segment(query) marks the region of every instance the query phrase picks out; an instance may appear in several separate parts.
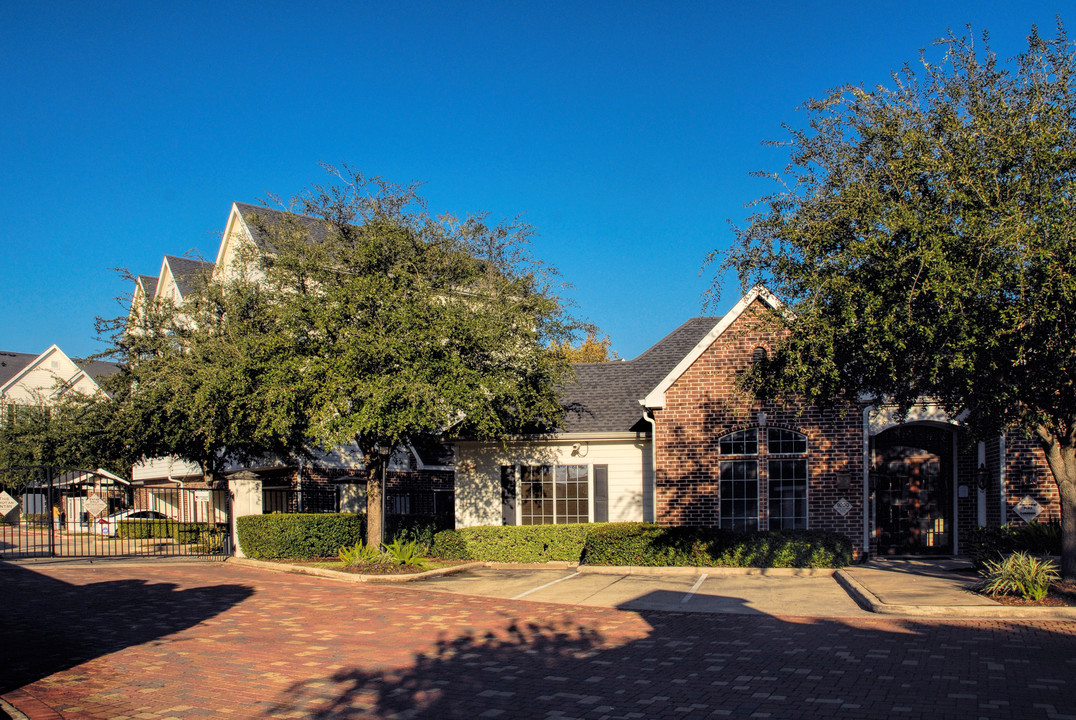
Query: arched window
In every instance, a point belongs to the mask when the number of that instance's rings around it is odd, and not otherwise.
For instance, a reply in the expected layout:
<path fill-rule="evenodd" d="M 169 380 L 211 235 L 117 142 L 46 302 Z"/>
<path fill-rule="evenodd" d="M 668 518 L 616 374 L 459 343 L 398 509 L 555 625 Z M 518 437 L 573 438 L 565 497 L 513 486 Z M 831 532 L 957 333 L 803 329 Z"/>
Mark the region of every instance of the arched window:
<path fill-rule="evenodd" d="M 754 530 L 758 528 L 759 511 L 758 492 L 758 428 L 749 428 L 723 435 L 718 441 L 719 453 L 723 458 L 720 463 L 719 497 L 720 527 L 739 530 Z"/>
<path fill-rule="evenodd" d="M 807 436 L 798 432 L 772 427 L 767 430 L 767 478 L 769 526 L 770 530 L 787 529 L 807 529 L 808 466 L 806 457 L 794 457 L 807 455 Z"/>

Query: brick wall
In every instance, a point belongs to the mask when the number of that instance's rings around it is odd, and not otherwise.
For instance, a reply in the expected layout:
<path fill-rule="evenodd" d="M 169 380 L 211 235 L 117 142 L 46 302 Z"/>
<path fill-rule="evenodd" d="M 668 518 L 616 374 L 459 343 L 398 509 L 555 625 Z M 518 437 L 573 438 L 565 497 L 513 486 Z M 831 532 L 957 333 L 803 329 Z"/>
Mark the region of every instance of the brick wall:
<path fill-rule="evenodd" d="M 1026 494 L 1043 506 L 1042 513 L 1037 517 L 1037 522 L 1060 521 L 1060 498 L 1057 486 L 1047 462 L 1043 451 L 1036 440 L 1011 432 L 1006 438 L 1005 479 L 1006 503 L 1006 519 L 1008 523 L 1023 523 L 1013 508 Z"/>
<path fill-rule="evenodd" d="M 767 486 L 769 458 L 806 457 L 808 465 L 808 527 L 839 532 L 852 539 L 859 553 L 862 549 L 863 493 L 862 438 L 862 414 L 856 407 L 827 410 L 757 403 L 735 389 L 736 374 L 747 368 L 756 347 L 771 348 L 775 337 L 760 321 L 761 302 L 750 308 L 667 390 L 664 409 L 655 411 L 657 522 L 669 525 L 719 526 L 720 522 L 719 487 L 720 470 L 719 439 L 731 431 L 759 426 L 759 411 L 766 413 L 765 426 L 788 429 L 807 435 L 807 456 L 775 455 L 768 452 L 765 431 L 760 429 L 758 461 L 759 528 L 769 527 Z M 838 513 L 833 507 L 843 498 L 851 507 L 845 516 Z"/>

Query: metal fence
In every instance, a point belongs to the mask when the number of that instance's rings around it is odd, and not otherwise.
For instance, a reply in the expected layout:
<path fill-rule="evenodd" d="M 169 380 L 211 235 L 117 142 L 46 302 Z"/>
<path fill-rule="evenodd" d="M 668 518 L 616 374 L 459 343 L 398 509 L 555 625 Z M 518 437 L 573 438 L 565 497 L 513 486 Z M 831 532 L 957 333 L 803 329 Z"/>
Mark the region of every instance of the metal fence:
<path fill-rule="evenodd" d="M 172 487 L 156 488 L 133 488 L 126 480 L 104 473 L 53 467 L 0 468 L 0 558 L 53 557 L 170 556 L 222 556 L 230 552 L 229 522 L 230 496 L 227 490 L 202 490 Z"/>

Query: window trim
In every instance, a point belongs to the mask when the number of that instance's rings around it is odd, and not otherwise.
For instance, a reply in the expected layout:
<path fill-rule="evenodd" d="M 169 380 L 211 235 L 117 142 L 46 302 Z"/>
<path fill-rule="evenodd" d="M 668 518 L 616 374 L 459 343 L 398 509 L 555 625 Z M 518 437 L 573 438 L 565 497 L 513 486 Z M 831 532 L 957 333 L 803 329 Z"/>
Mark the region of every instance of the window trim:
<path fill-rule="evenodd" d="M 553 524 L 557 525 L 570 524 L 560 518 L 556 504 L 559 499 L 556 494 L 557 478 L 557 468 L 578 467 L 586 468 L 586 520 L 581 522 L 590 523 L 598 522 L 595 519 L 595 466 L 602 466 L 606 467 L 607 489 L 608 493 L 608 463 L 565 463 L 534 465 L 520 462 L 500 464 L 501 472 L 510 469 L 514 476 L 515 491 L 513 520 L 512 524 L 522 526 L 524 517 L 523 506 L 526 501 L 523 494 L 523 483 L 524 467 L 545 468 L 552 469 L 553 504 Z M 606 510 L 608 514 L 609 498 L 606 497 Z"/>

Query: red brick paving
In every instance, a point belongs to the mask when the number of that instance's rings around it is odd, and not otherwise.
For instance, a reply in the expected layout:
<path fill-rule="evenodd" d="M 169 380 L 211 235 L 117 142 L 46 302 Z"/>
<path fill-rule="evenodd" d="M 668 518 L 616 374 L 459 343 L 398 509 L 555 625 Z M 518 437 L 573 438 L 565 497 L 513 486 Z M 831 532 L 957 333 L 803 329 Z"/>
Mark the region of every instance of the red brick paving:
<path fill-rule="evenodd" d="M 495 600 L 427 592 L 418 587 L 356 585 L 222 564 L 26 568 L 0 565 L 3 626 L 0 636 L 0 694 L 33 718 L 178 718 L 586 718 L 830 718 L 1076 718 L 1076 623 L 866 619 L 823 620 L 759 615 L 711 615 L 637 612 Z"/>

